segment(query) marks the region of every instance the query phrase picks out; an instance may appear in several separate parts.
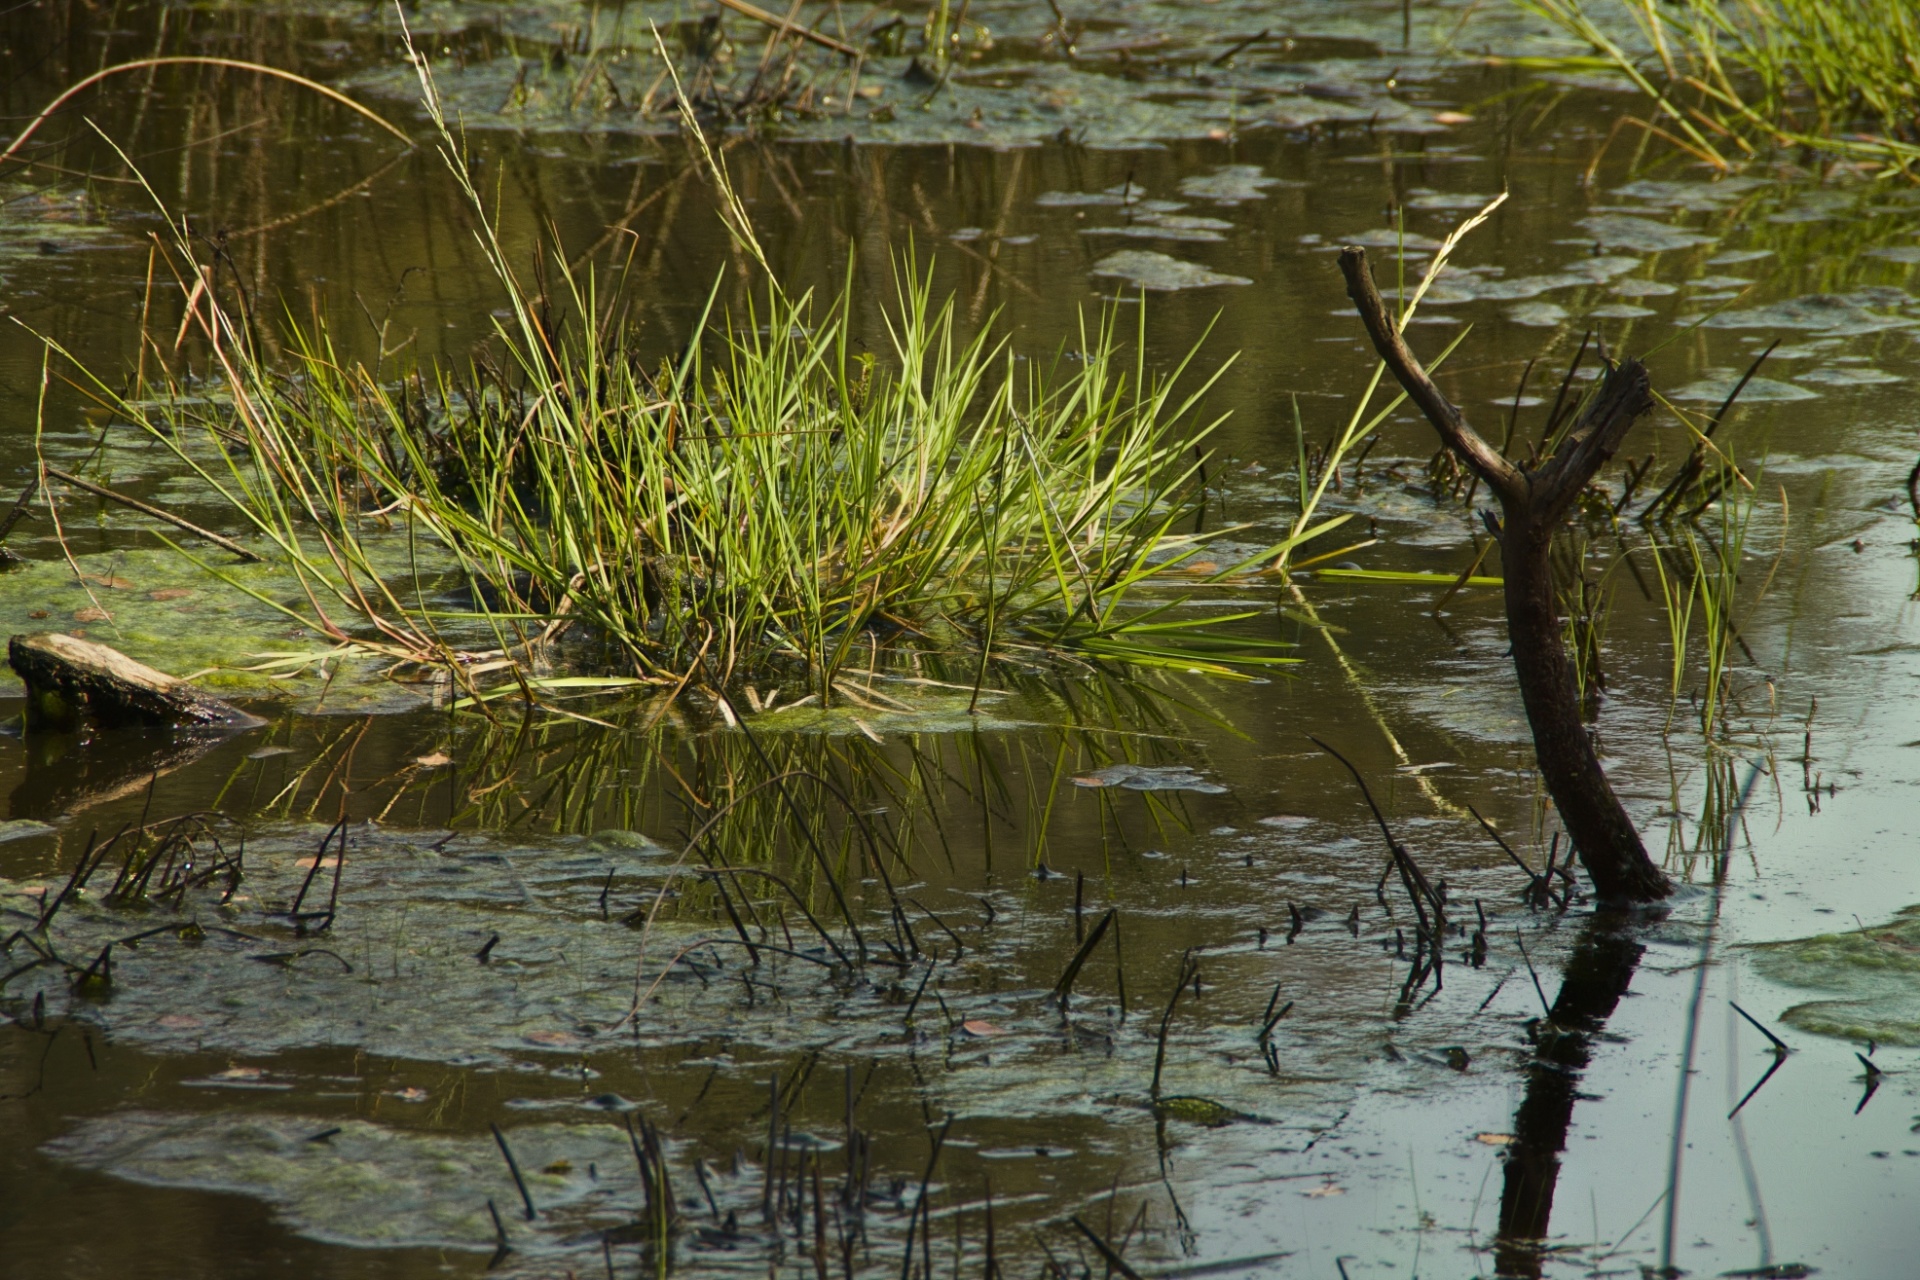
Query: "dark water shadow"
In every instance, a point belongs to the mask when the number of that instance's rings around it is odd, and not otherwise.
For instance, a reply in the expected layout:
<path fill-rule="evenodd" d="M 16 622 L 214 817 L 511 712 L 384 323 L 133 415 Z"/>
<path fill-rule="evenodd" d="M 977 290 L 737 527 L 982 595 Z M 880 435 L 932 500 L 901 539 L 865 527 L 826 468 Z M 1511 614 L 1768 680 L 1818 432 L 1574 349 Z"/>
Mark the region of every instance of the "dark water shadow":
<path fill-rule="evenodd" d="M 1495 1258 L 1497 1276 L 1540 1278 L 1561 1161 L 1583 1074 L 1591 1062 L 1594 1045 L 1632 981 L 1644 948 L 1635 938 L 1644 915 L 1602 912 L 1589 920 L 1569 956 L 1560 990 L 1545 1021 L 1529 1024 L 1536 1055 L 1526 1070 L 1526 1091 L 1516 1113 L 1505 1168 Z"/>
<path fill-rule="evenodd" d="M 127 727 L 108 730 L 36 733 L 26 743 L 25 769 L 21 779 L 8 796 L 10 818 L 50 821 L 114 801 L 129 800 L 150 788 L 159 778 L 186 767 L 228 739 L 229 734 L 164 728 Z"/>

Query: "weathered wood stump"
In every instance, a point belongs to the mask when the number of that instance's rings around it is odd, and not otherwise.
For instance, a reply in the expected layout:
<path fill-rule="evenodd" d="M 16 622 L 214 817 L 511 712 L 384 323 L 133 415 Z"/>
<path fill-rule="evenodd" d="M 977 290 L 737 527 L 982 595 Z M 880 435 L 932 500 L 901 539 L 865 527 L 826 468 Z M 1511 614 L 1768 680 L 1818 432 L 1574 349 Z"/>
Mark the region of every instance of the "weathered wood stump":
<path fill-rule="evenodd" d="M 137 662 L 107 646 L 52 631 L 12 636 L 9 642 L 9 664 L 28 687 L 28 727 L 68 728 L 87 716 L 108 727 L 132 725 L 230 729 L 254 728 L 266 722 L 180 680 Z"/>

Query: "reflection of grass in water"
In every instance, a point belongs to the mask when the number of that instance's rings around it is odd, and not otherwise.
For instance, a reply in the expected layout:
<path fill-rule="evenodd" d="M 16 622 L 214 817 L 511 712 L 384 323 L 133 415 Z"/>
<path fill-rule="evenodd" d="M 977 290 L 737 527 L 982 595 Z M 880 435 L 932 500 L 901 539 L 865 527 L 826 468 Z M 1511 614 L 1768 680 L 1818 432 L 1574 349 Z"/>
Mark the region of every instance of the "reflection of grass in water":
<path fill-rule="evenodd" d="M 881 743 L 862 735 L 784 728 L 780 711 L 747 718 L 753 742 L 689 700 L 658 721 L 644 704 L 617 718 L 616 731 L 562 719 L 495 724 L 474 716 L 429 754 L 400 762 L 383 777 L 367 778 L 353 763 L 366 742 L 368 721 L 317 721 L 311 731 L 289 731 L 286 751 L 239 765 L 215 801 L 265 815 L 311 819 L 332 817 L 346 793 L 378 821 L 405 825 L 583 835 L 611 830 L 646 831 L 673 844 L 725 811 L 699 852 L 721 864 L 787 864 L 801 889 L 824 888 L 812 850 L 817 845 L 842 872 L 862 865 L 869 836 L 893 866 L 924 872 L 977 841 L 1022 869 L 1043 863 L 1064 796 L 1082 794 L 1102 810 L 1104 827 L 1125 845 L 1129 828 L 1155 840 L 1193 829 L 1182 796 L 1102 790 L 1077 794 L 1071 776 L 1112 764 L 1192 763 L 1184 744 L 1191 720 L 1218 721 L 1217 713 L 1133 681 L 1017 678 L 1002 701 L 1016 705 L 1024 729 L 1017 733 L 954 733 L 891 727 Z M 784 775 L 797 807 L 765 784 Z M 910 681 L 888 686 L 912 697 Z"/>
<path fill-rule="evenodd" d="M 1920 81 L 1914 77 L 1915 58 L 1920 56 L 1920 20 L 1908 5 L 1840 0 L 1603 0 L 1516 0 L 1521 6 L 1590 44 L 1602 60 L 1624 74 L 1656 100 L 1660 127 L 1683 147 L 1723 167 L 1761 139 L 1910 168 L 1920 157 Z M 1628 19 L 1652 57 L 1629 48 L 1610 30 Z"/>

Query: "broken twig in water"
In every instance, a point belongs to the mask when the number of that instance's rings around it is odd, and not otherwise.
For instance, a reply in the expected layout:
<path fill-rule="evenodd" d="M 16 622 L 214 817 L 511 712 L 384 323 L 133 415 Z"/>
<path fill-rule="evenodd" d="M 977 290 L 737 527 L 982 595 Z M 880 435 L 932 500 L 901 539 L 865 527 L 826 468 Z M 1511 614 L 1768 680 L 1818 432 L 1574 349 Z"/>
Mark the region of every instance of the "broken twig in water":
<path fill-rule="evenodd" d="M 1363 776 L 1350 760 L 1319 738 L 1309 735 L 1310 741 L 1340 762 L 1355 779 L 1389 847 L 1392 866 L 1399 871 L 1404 886 L 1418 918 L 1420 927 L 1435 953 L 1437 964 L 1440 948 L 1440 936 L 1444 926 L 1445 905 L 1404 846 L 1394 837 Z M 1434 915 L 1430 922 L 1427 909 L 1430 905 Z"/>
<path fill-rule="evenodd" d="M 1467 810 L 1523 873 L 1527 875 L 1530 882 L 1527 894 L 1530 905 L 1537 905 L 1536 898 L 1544 894 L 1550 906 L 1556 901 L 1551 885 L 1552 861 L 1550 856 L 1548 872 L 1544 875 L 1534 872 L 1500 834 L 1490 821 L 1469 804 Z"/>
<path fill-rule="evenodd" d="M 778 35 L 793 35 L 849 58 L 861 59 L 862 53 L 855 47 L 742 0 L 718 0 L 727 8 L 776 29 Z"/>
<path fill-rule="evenodd" d="M 1129 1280 L 1144 1280 L 1141 1274 L 1125 1260 L 1121 1254 L 1077 1215 L 1072 1215 L 1069 1220 L 1093 1246 L 1111 1271 Z"/>
<path fill-rule="evenodd" d="M 1193 953 L 1191 948 L 1182 954 L 1180 970 L 1158 1029 L 1156 1053 L 1150 1088 L 1150 1097 L 1156 1104 L 1161 1096 L 1161 1082 L 1171 1019 L 1182 993 L 1197 971 L 1197 963 L 1193 957 Z"/>
<path fill-rule="evenodd" d="M 505 1160 L 524 1204 L 525 1217 L 529 1221 L 534 1221 L 538 1216 L 522 1173 L 503 1133 L 497 1123 L 490 1123 L 490 1129 Z M 504 1230 L 501 1235 L 504 1244 Z M 496 1225 L 498 1220 L 496 1213 Z"/>
<path fill-rule="evenodd" d="M 1114 922 L 1117 914 L 1117 908 L 1110 908 L 1101 918 L 1080 945 L 1064 970 L 1051 995 L 1064 1015 L 1067 1009 L 1073 985 L 1086 960 Z"/>
<path fill-rule="evenodd" d="M 264 557 L 229 538 L 206 529 L 164 509 L 103 487 L 55 467 L 48 466 L 44 469 L 48 475 L 94 495 L 170 524 L 186 532 L 203 539 L 245 560 L 252 562 L 264 562 Z"/>
<path fill-rule="evenodd" d="M 1775 1034 L 1735 1002 L 1729 1000 L 1730 1007 L 1765 1037 L 1769 1041 L 1776 1056 L 1782 1056 L 1791 1053 L 1791 1049 Z"/>

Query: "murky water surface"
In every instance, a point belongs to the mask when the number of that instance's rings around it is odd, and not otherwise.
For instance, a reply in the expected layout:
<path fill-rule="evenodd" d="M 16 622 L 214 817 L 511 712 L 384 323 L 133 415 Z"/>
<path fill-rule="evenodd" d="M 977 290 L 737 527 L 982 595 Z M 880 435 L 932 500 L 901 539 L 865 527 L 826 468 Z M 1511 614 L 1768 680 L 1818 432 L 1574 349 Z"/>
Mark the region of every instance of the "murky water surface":
<path fill-rule="evenodd" d="M 922 14 L 862 76 L 810 59 L 771 136 L 733 136 L 726 161 L 787 284 L 833 289 L 852 266 L 859 326 L 881 346 L 889 275 L 909 252 L 1023 360 L 1072 351 L 1082 308 L 1145 305 L 1150 360 L 1239 358 L 1209 399 L 1225 413 L 1208 520 L 1242 524 L 1226 547 L 1273 542 L 1292 513 L 1295 403 L 1311 444 L 1338 429 L 1373 366 L 1332 262 L 1338 245 L 1369 244 L 1384 282 L 1502 189 L 1512 197 L 1462 249 L 1410 332 L 1423 354 L 1468 332 L 1442 380 L 1486 435 L 1536 434 L 1581 335 L 1648 358 L 1657 388 L 1680 409 L 1712 408 L 1768 343 L 1779 344 L 1717 440 L 1753 478 L 1727 743 L 1702 747 L 1697 639 L 1679 678 L 1647 533 L 1632 519 L 1589 526 L 1587 571 L 1607 595 L 1599 731 L 1615 783 L 1686 893 L 1622 934 L 1522 899 L 1526 881 L 1468 814 L 1485 813 L 1535 867 L 1555 848 L 1513 687 L 1497 591 L 1446 588 L 1478 555 L 1478 519 L 1429 483 L 1430 431 L 1402 414 L 1331 499 L 1374 536 L 1342 565 L 1445 577 L 1387 581 L 1335 572 L 1198 599 L 1258 606 L 1248 632 L 1299 644 L 1290 676 L 1250 685 L 1163 673 L 1008 670 L 970 715 L 972 663 L 927 659 L 876 674 L 854 705 L 758 714 L 752 742 L 695 708 L 578 703 L 616 726 L 450 714 L 434 691 L 326 663 L 318 637 L 158 545 L 146 520 L 73 491 L 14 530 L 0 604 L 9 631 L 72 629 L 249 699 L 272 723 L 211 746 L 134 732 L 0 741 L 10 811 L 0 828 L 2 1249 L 20 1275 L 629 1274 L 652 1269 L 631 1121 L 656 1125 L 680 1215 L 673 1269 L 806 1274 L 1106 1268 L 1075 1216 L 1148 1275 L 1616 1274 L 1670 1261 L 1690 1273 L 1904 1275 L 1920 1236 L 1920 1017 L 1915 1000 L 1920 646 L 1904 482 L 1915 451 L 1920 199 L 1907 187 L 1780 166 L 1720 180 L 1614 124 L 1630 101 L 1587 80 L 1467 61 L 1459 51 L 1551 52 L 1525 22 L 1482 8 L 1228 4 L 974 5 L 947 85 L 910 68 Z M 21 485 L 44 458 L 214 524 L 221 510 L 91 403 L 44 336 L 112 383 L 145 360 L 204 376 L 147 182 L 255 314 L 329 315 L 342 354 L 388 371 L 469 353 L 500 305 L 440 160 L 293 86 L 199 65 L 129 72 L 62 112 L 0 183 L 0 466 Z M 531 266 L 545 242 L 628 297 L 658 354 L 682 343 L 714 281 L 737 312 L 754 289 L 648 82 L 647 18 L 735 91 L 762 59 L 766 28 L 666 8 L 533 3 L 409 9 L 513 252 Z M 116 9 L 37 3 L 0 14 L 0 111 L 18 122 L 88 71 L 141 56 L 187 53 L 259 60 L 328 80 L 424 137 L 393 20 L 360 4 Z M 1328 738 L 1361 766 L 1392 825 L 1467 919 L 1439 983 L 1409 984 L 1407 902 L 1377 889 L 1385 850 L 1351 778 L 1306 737 Z M 125 836 L 78 893 L 67 880 L 114 831 L 164 820 L 165 858 L 124 873 Z M 1627 444 L 1664 478 L 1693 439 L 1663 408 Z M 801 17 L 829 35 L 858 18 L 827 7 Z M 268 600 L 289 586 L 264 567 L 240 575 Z M 1778 1059 L 1735 1002 L 1792 1048 Z"/>

